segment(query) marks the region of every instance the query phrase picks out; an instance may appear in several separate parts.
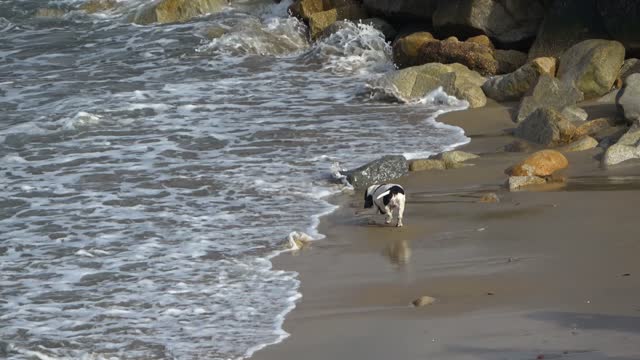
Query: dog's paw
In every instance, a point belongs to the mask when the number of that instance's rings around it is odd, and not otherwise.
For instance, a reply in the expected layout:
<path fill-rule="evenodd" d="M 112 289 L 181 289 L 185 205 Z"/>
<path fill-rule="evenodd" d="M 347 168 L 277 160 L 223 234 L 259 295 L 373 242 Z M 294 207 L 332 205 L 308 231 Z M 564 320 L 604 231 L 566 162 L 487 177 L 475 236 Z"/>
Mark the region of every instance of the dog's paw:
<path fill-rule="evenodd" d="M 385 220 L 385 224 L 389 224 L 393 221 L 390 220 Z"/>
<path fill-rule="evenodd" d="M 403 223 L 399 222 L 398 222 L 396 226 L 397 227 L 403 227 Z"/>

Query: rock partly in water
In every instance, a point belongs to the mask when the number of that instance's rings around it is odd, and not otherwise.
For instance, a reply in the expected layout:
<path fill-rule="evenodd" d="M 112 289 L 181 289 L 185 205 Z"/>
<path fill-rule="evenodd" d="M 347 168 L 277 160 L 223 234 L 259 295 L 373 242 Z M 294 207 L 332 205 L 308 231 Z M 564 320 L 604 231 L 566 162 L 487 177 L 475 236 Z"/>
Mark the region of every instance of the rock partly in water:
<path fill-rule="evenodd" d="M 479 201 L 481 203 L 498 203 L 501 201 L 496 193 L 487 193 L 482 195 Z"/>
<path fill-rule="evenodd" d="M 498 74 L 498 62 L 494 56 L 494 50 L 490 47 L 476 43 L 470 42 L 461 42 L 453 40 L 433 41 L 427 42 L 423 44 L 419 51 L 418 60 L 420 64 L 433 63 L 451 64 L 458 63 L 467 66 L 468 68 L 486 76 Z"/>
<path fill-rule="evenodd" d="M 532 176 L 545 177 L 550 176 L 557 171 L 568 167 L 569 163 L 566 157 L 560 152 L 553 150 L 544 150 L 533 153 L 521 162 L 507 169 L 505 174 L 512 176 L 527 177 Z"/>
<path fill-rule="evenodd" d="M 482 89 L 488 98 L 498 101 L 514 101 L 520 99 L 529 92 L 540 76 L 542 74 L 548 74 L 549 66 L 548 61 L 537 59 L 522 66 L 510 74 L 494 76 L 490 78 L 482 85 Z"/>
<path fill-rule="evenodd" d="M 486 103 L 486 98 L 480 86 L 485 82 L 485 78 L 476 72 L 470 70 L 463 65 L 457 64 L 446 65 L 437 63 L 432 63 L 408 68 L 389 73 L 374 82 L 372 87 L 389 93 L 401 100 L 408 102 L 418 100 L 441 87 L 446 93 L 459 99 L 468 101 L 471 107 L 483 107 Z"/>
<path fill-rule="evenodd" d="M 437 41 L 430 32 L 416 32 L 407 35 L 399 36 L 393 43 L 392 51 L 394 63 L 400 68 L 404 68 L 412 66 L 419 65 L 419 59 L 418 57 L 420 49 L 426 42 Z"/>
<path fill-rule="evenodd" d="M 558 70 L 558 77 L 562 81 L 573 85 L 584 94 L 584 99 L 589 99 L 601 96 L 610 91 L 616 80 L 619 72 L 623 64 L 625 55 L 625 50 L 622 44 L 616 41 L 592 39 L 580 42 L 568 49 L 560 58 L 560 66 Z"/>
<path fill-rule="evenodd" d="M 146 6 L 136 13 L 133 18 L 133 22 L 138 24 L 167 23 L 174 23 L 187 21 L 192 18 L 210 13 L 220 12 L 228 4 L 227 0 L 160 0 Z"/>
<path fill-rule="evenodd" d="M 447 169 L 448 168 L 455 168 L 460 167 L 462 163 L 466 162 L 468 160 L 479 158 L 479 156 L 474 154 L 457 150 L 452 151 L 447 151 L 439 154 L 434 157 L 434 159 L 443 161 Z"/>
<path fill-rule="evenodd" d="M 410 171 L 417 171 L 440 170 L 445 170 L 446 168 L 445 162 L 441 160 L 429 159 L 417 159 L 410 162 Z"/>
<path fill-rule="evenodd" d="M 456 33 L 472 35 L 477 34 L 484 34 L 503 44 L 514 44 L 534 37 L 541 22 L 544 14 L 543 1 L 531 0 L 439 0 L 437 9 L 433 15 L 433 25 L 441 33 Z"/>
<path fill-rule="evenodd" d="M 617 143 L 609 147 L 606 151 L 603 158 L 603 164 L 608 166 L 615 165 L 628 160 L 640 158 L 640 124 L 636 123 L 619 139 Z"/>
<path fill-rule="evenodd" d="M 387 182 L 390 180 L 398 178 L 407 174 L 409 172 L 407 161 L 404 156 L 396 155 L 388 155 L 364 165 L 356 169 L 350 170 L 345 173 L 348 182 L 356 189 L 362 189 L 372 185 Z"/>
<path fill-rule="evenodd" d="M 40 18 L 62 18 L 67 13 L 65 10 L 56 8 L 38 8 L 34 16 Z"/>
<path fill-rule="evenodd" d="M 498 74 L 508 74 L 513 72 L 525 65 L 527 62 L 528 56 L 526 53 L 514 50 L 495 50 L 494 56 L 498 63 Z"/>
<path fill-rule="evenodd" d="M 309 29 L 311 38 L 314 39 L 321 35 L 324 30 L 337 21 L 344 20 L 356 21 L 367 18 L 368 16 L 365 10 L 357 4 L 349 5 L 343 6 L 320 12 L 313 13 L 309 17 Z"/>
<path fill-rule="evenodd" d="M 412 304 L 416 307 L 421 307 L 433 304 L 436 300 L 435 298 L 428 296 L 421 296 L 413 301 Z"/>
<path fill-rule="evenodd" d="M 572 85 L 562 81 L 545 74 L 539 77 L 536 83 L 523 99 L 520 104 L 516 118 L 516 122 L 521 122 L 537 109 L 541 107 L 545 107 L 560 111 L 567 106 L 572 106 L 583 99 L 583 94 Z"/>
<path fill-rule="evenodd" d="M 558 149 L 559 151 L 564 152 L 577 152 L 592 149 L 598 146 L 598 141 L 590 136 L 585 136 L 573 142 Z"/>
<path fill-rule="evenodd" d="M 80 5 L 80 9 L 88 13 L 94 13 L 108 11 L 114 9 L 120 5 L 116 0 L 90 0 Z"/>
<path fill-rule="evenodd" d="M 383 19 L 379 18 L 368 18 L 361 21 L 362 24 L 370 26 L 379 31 L 385 36 L 385 41 L 391 41 L 396 38 L 397 32 L 395 28 L 390 23 Z"/>
<path fill-rule="evenodd" d="M 619 109 L 622 113 L 627 122 L 631 123 L 640 121 L 640 74 L 633 74 L 626 78 L 623 88 L 620 91 L 616 99 L 616 103 Z"/>
<path fill-rule="evenodd" d="M 525 120 L 521 122 L 515 130 L 513 135 L 529 141 L 547 146 L 551 146 L 569 143 L 575 136 L 576 130 L 575 126 L 560 113 L 550 108 L 542 107 L 536 110 L 528 116 Z"/>
<path fill-rule="evenodd" d="M 546 179 L 536 176 L 510 176 L 508 180 L 508 186 L 511 191 L 517 190 L 528 186 L 537 185 L 542 185 L 547 183 Z"/>

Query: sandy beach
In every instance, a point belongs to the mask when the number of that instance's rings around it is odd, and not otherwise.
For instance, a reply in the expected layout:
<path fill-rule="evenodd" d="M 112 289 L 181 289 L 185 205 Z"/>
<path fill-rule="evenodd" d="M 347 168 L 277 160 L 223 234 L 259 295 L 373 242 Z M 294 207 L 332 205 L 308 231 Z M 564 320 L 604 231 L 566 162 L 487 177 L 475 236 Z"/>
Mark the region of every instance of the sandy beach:
<path fill-rule="evenodd" d="M 640 195 L 640 166 L 634 160 L 605 170 L 600 164 L 601 148 L 566 154 L 571 166 L 563 172 L 567 182 L 516 192 L 506 190 L 504 169 L 526 157 L 525 153 L 503 152 L 503 146 L 513 140 L 508 131 L 514 126 L 510 119 L 511 107 L 494 104 L 484 108 L 446 114 L 437 120 L 463 128 L 472 141 L 461 149 L 482 155 L 469 166 L 450 170 L 415 172 L 397 181 L 407 189 L 408 201 L 403 229 L 383 225 L 382 216 L 356 215 L 362 205 L 360 193 L 334 198 L 341 208 L 323 219 L 319 230 L 328 237 L 298 252 L 284 254 L 275 259 L 275 267 L 300 272 L 302 299 L 287 317 L 283 328 L 292 336 L 255 354 L 254 359 L 550 359 L 640 359 L 640 246 L 636 210 Z M 591 119 L 615 111 L 612 104 L 586 104 Z M 435 304 L 417 308 L 410 303 L 424 294 L 436 298 Z M 480 203 L 480 196 L 493 191 L 500 197 L 500 203 Z"/>

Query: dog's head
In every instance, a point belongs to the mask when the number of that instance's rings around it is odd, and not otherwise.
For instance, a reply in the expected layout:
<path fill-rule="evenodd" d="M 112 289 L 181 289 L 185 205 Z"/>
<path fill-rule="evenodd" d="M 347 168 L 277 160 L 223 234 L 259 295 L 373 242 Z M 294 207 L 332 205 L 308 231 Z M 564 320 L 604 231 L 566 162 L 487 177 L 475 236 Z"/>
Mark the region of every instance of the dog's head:
<path fill-rule="evenodd" d="M 378 185 L 371 185 L 366 191 L 364 195 L 364 208 L 369 208 L 373 207 L 374 204 L 373 199 L 373 194 Z"/>

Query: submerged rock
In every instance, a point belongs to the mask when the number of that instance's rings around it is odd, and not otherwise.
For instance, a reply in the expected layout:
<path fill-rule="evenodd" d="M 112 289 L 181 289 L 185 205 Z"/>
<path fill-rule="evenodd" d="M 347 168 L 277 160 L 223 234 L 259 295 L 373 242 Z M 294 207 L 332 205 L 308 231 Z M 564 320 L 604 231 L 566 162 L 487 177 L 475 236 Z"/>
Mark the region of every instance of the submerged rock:
<path fill-rule="evenodd" d="M 420 49 L 418 57 L 418 61 L 422 64 L 429 63 L 435 63 L 450 64 L 459 63 L 483 75 L 495 75 L 498 71 L 498 62 L 494 56 L 494 50 L 490 47 L 472 42 L 461 42 L 453 40 L 435 41 L 425 42 Z"/>
<path fill-rule="evenodd" d="M 521 122 L 527 118 L 532 112 L 541 107 L 545 107 L 559 111 L 568 106 L 572 106 L 583 99 L 583 94 L 572 85 L 549 76 L 543 73 L 538 79 L 534 86 L 521 101 L 516 118 L 516 122 Z"/>
<path fill-rule="evenodd" d="M 608 166 L 615 165 L 628 160 L 640 158 L 640 124 L 636 123 L 618 140 L 617 143 L 609 147 L 606 151 L 603 158 L 603 164 Z"/>
<path fill-rule="evenodd" d="M 553 150 L 543 150 L 534 153 L 519 163 L 509 168 L 505 171 L 507 175 L 518 177 L 529 177 L 534 176 L 543 177 L 550 176 L 557 171 L 568 167 L 569 163 L 566 157 L 560 152 Z"/>
<path fill-rule="evenodd" d="M 468 101 L 471 107 L 480 107 L 486 105 L 486 97 L 480 87 L 486 79 L 476 72 L 470 70 L 463 65 L 457 64 L 446 65 L 437 63 L 432 63 L 390 72 L 373 83 L 372 87 L 383 90 L 404 101 L 414 101 L 422 98 L 440 87 L 448 94 L 454 96 L 459 99 Z"/>
<path fill-rule="evenodd" d="M 560 113 L 550 108 L 542 107 L 536 110 L 528 116 L 525 120 L 521 122 L 515 130 L 513 135 L 532 142 L 548 146 L 563 144 L 571 141 L 575 135 L 576 130 L 575 126 Z"/>
<path fill-rule="evenodd" d="M 631 123 L 640 121 L 640 74 L 631 74 L 625 81 L 624 85 L 616 99 L 616 103 L 618 107 L 622 112 L 627 122 Z"/>
<path fill-rule="evenodd" d="M 610 91 L 616 80 L 619 72 L 623 64 L 625 55 L 625 50 L 622 44 L 616 41 L 590 39 L 579 43 L 568 49 L 560 58 L 560 66 L 558 70 L 558 78 L 565 83 L 572 84 L 583 93 L 585 99 L 591 99 L 605 94 Z"/>
<path fill-rule="evenodd" d="M 133 22 L 138 24 L 165 23 L 174 23 L 187 21 L 192 18 L 210 13 L 220 12 L 228 4 L 227 0 L 160 0 L 146 6 L 135 14 L 133 18 Z"/>
<path fill-rule="evenodd" d="M 433 16 L 433 26 L 441 32 L 450 32 L 468 34 L 484 34 L 502 43 L 515 43 L 534 37 L 544 14 L 543 2 L 536 0 L 462 0 L 450 1 L 440 0 Z"/>
<path fill-rule="evenodd" d="M 405 175 L 409 172 L 407 161 L 402 155 L 388 155 L 364 165 L 358 168 L 345 172 L 348 182 L 356 189 L 362 189 L 374 184 L 380 184 L 400 177 Z"/>
<path fill-rule="evenodd" d="M 46 18 L 62 18 L 67 13 L 65 10 L 56 8 L 40 8 L 36 10 L 35 17 Z"/>
<path fill-rule="evenodd" d="M 119 6 L 119 3 L 115 0 L 90 0 L 80 5 L 80 9 L 88 13 L 94 13 L 106 11 L 113 9 Z"/>

